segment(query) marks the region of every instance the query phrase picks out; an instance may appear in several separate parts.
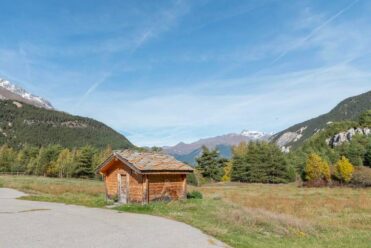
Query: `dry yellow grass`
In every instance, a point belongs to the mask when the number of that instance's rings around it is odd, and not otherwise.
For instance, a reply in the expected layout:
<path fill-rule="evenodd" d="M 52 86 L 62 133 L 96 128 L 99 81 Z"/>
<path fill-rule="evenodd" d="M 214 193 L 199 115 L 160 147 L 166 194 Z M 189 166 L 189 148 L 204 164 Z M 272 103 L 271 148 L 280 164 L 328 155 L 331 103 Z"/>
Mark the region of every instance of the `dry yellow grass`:
<path fill-rule="evenodd" d="M 243 207 L 249 212 L 260 216 L 264 216 L 278 222 L 286 223 L 291 226 L 298 226 L 307 227 L 311 225 L 327 225 L 334 226 L 343 225 L 351 228 L 354 227 L 371 230 L 371 188 L 365 188 L 357 189 L 342 187 L 344 188 L 298 188 L 295 184 L 277 185 L 257 184 L 221 183 L 220 184 L 206 185 L 198 189 L 208 197 L 219 197 L 228 202 Z"/>

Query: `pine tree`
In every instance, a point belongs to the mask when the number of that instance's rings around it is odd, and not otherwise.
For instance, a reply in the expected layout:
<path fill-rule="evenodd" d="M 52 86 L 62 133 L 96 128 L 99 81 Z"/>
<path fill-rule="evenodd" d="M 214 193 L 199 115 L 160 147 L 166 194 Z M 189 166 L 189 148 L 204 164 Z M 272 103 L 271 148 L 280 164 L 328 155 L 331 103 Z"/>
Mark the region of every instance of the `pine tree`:
<path fill-rule="evenodd" d="M 197 164 L 196 168 L 200 170 L 203 177 L 208 178 L 210 178 L 216 181 L 220 181 L 223 175 L 223 169 L 227 161 L 226 159 L 220 157 L 219 152 L 215 149 L 210 151 L 207 147 L 203 147 L 202 150 L 203 150 L 202 155 L 198 158 L 197 159 Z"/>
<path fill-rule="evenodd" d="M 269 183 L 285 183 L 293 179 L 292 178 L 289 166 L 281 150 L 274 144 L 266 142 L 251 142 L 247 144 L 243 143 L 237 146 L 233 149 L 232 168 L 232 181 L 250 182 Z"/>
<path fill-rule="evenodd" d="M 74 174 L 77 177 L 90 177 L 94 175 L 93 166 L 93 162 L 94 150 L 91 146 L 86 146 L 81 149 L 80 155 L 78 156 L 75 169 Z"/>

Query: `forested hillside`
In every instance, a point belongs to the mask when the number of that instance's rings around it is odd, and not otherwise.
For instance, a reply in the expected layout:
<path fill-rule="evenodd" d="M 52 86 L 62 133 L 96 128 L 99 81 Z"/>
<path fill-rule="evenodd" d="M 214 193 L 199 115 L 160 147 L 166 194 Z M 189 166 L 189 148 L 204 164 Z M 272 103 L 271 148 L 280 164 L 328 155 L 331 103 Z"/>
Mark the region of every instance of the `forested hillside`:
<path fill-rule="evenodd" d="M 53 144 L 57 144 L 63 147 L 69 148 L 80 147 L 88 145 L 98 148 L 103 148 L 109 145 L 114 149 L 121 149 L 133 147 L 128 139 L 104 124 L 93 119 L 75 116 L 62 112 L 35 107 L 27 104 L 7 100 L 5 101 L 0 101 L 0 144 L 6 144 L 15 148 L 19 148 L 26 144 L 34 146 L 45 146 Z"/>
<path fill-rule="evenodd" d="M 370 109 L 371 109 L 371 91 L 370 91 L 363 94 L 345 99 L 329 112 L 317 117 L 295 125 L 274 135 L 271 140 L 275 142 L 281 147 L 284 147 L 288 149 L 294 149 L 300 146 L 306 140 L 312 136 L 317 132 L 325 128 L 333 122 L 345 121 L 349 120 L 353 121 L 358 119 L 361 114 L 362 113 Z"/>

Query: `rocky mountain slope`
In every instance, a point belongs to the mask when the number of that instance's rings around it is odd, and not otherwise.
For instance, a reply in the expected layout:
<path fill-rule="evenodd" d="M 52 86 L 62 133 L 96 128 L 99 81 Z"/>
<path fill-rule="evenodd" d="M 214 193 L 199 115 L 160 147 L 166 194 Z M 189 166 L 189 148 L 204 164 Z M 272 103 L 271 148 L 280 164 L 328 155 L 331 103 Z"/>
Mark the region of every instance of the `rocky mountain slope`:
<path fill-rule="evenodd" d="M 36 96 L 17 86 L 6 80 L 0 78 L 0 100 L 14 100 L 28 104 L 38 107 L 48 109 L 53 109 L 53 107 L 50 102 L 38 96 Z"/>
<path fill-rule="evenodd" d="M 245 130 L 238 134 L 234 133 L 213 137 L 199 140 L 195 142 L 188 144 L 181 142 L 174 146 L 170 147 L 163 147 L 164 151 L 169 154 L 184 162 L 195 164 L 195 159 L 201 154 L 203 145 L 211 149 L 217 148 L 223 157 L 229 158 L 231 155 L 231 147 L 238 144 L 242 142 L 246 142 L 254 140 L 268 140 L 272 134 L 256 131 L 251 131 Z"/>
<path fill-rule="evenodd" d="M 350 120 L 355 120 L 359 118 L 360 114 L 370 109 L 371 109 L 371 91 L 370 91 L 363 94 L 345 99 L 329 112 L 328 113 L 306 121 L 295 125 L 272 136 L 271 139 L 272 141 L 277 143 L 283 150 L 288 151 L 291 149 L 294 149 L 301 145 L 304 141 L 311 137 L 312 135 L 321 130 L 333 122 L 336 122 Z"/>

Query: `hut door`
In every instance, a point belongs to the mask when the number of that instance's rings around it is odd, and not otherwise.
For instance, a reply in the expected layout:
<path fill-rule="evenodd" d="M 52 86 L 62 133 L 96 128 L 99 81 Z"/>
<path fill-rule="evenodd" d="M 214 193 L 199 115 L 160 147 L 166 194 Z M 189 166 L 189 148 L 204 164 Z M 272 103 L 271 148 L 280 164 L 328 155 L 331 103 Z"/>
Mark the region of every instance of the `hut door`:
<path fill-rule="evenodd" d="M 126 174 L 118 174 L 118 202 L 126 204 L 127 202 L 127 181 Z"/>

